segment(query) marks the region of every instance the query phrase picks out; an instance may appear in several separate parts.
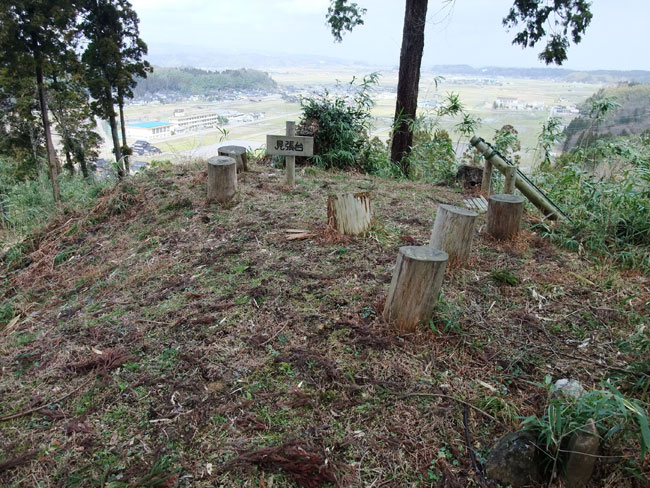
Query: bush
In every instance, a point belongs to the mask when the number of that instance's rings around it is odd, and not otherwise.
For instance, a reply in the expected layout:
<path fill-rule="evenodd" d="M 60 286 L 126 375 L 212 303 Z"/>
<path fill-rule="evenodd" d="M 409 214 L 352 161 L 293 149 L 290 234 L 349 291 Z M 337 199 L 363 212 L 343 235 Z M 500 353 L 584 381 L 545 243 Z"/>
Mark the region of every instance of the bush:
<path fill-rule="evenodd" d="M 618 441 L 618 445 L 622 445 L 632 437 L 637 439 L 640 447 L 639 458 L 643 461 L 650 445 L 650 428 L 646 411 L 646 405 L 626 397 L 609 383 L 604 384 L 604 389 L 591 391 L 578 398 L 574 398 L 563 395 L 554 395 L 554 388 L 551 384 L 551 378 L 547 376 L 545 385 L 549 388 L 549 399 L 546 409 L 541 417 L 533 415 L 524 419 L 523 427 L 536 433 L 554 473 L 562 466 L 568 443 L 572 435 L 583 427 L 592 418 L 603 443 Z"/>
<path fill-rule="evenodd" d="M 327 91 L 322 95 L 302 98 L 301 103 L 303 114 L 297 132 L 304 135 L 314 135 L 314 154 L 312 159 L 315 164 L 326 169 L 355 169 L 373 173 L 376 154 L 369 158 L 367 152 L 370 148 L 369 133 L 371 121 L 371 110 L 374 104 L 371 94 L 372 87 L 378 83 L 379 74 L 373 73 L 363 78 L 360 84 L 356 86 L 354 78 L 350 84 L 348 94 L 332 96 Z"/>
<path fill-rule="evenodd" d="M 607 140 L 598 140 L 592 147 L 577 149 L 561 158 L 553 169 L 543 170 L 538 174 L 538 183 L 556 203 L 568 213 L 571 220 L 565 224 L 554 229 L 543 224 L 539 224 L 544 233 L 569 248 L 578 251 L 586 250 L 600 256 L 611 256 L 624 266 L 650 270 L 650 148 L 642 144 L 638 137 Z"/>

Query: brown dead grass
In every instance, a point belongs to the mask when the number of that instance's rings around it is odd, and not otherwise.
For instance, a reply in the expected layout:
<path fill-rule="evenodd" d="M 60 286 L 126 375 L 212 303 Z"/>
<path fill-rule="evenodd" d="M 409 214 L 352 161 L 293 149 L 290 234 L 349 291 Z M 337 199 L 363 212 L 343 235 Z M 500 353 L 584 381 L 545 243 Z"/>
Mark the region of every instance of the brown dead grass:
<path fill-rule="evenodd" d="M 20 317 L 11 330 L 0 331 L 0 417 L 43 405 L 79 388 L 65 400 L 29 416 L 0 424 L 0 463 L 11 463 L 0 474 L 2 486 L 94 486 L 110 481 L 127 486 L 150 480 L 149 486 L 322 486 L 468 486 L 480 482 L 468 456 L 463 424 L 461 399 L 497 418 L 497 423 L 474 411 L 468 420 L 475 450 L 484 455 L 497 437 L 518 426 L 520 417 L 540 412 L 546 400 L 546 392 L 536 385 L 546 376 L 579 378 L 587 388 L 595 386 L 625 364 L 616 343 L 632 331 L 640 314 L 647 314 L 649 281 L 589 262 L 556 248 L 527 229 L 512 243 L 492 241 L 479 230 L 470 264 L 446 273 L 443 302 L 431 325 L 400 336 L 380 316 L 399 245 L 426 245 L 438 203 L 458 203 L 464 195 L 448 189 L 416 183 L 320 172 L 300 178 L 296 189 L 283 188 L 281 173 L 259 165 L 240 177 L 240 192 L 233 203 L 225 207 L 205 204 L 205 171 L 198 165 L 145 174 L 102 195 L 95 207 L 57 220 L 30 242 L 30 265 L 9 271 L 4 296 Z M 327 229 L 327 195 L 336 191 L 371 191 L 376 223 L 366 237 L 342 237 Z M 496 269 L 507 269 L 520 279 L 519 286 L 503 286 L 487 277 Z M 315 237 L 288 242 L 285 229 L 306 229 Z M 603 463 L 600 468 L 608 477 L 617 467 Z M 643 486 L 627 477 L 618 486 Z"/>

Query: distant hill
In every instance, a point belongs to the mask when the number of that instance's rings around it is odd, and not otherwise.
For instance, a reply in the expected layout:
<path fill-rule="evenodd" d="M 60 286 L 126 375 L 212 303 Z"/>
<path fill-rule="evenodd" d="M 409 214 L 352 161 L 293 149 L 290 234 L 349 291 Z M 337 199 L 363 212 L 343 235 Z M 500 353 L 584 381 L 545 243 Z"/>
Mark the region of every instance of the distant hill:
<path fill-rule="evenodd" d="M 650 83 L 650 71 L 637 70 L 633 71 L 600 70 L 588 71 L 579 71 L 560 68 L 519 68 L 497 67 L 485 67 L 477 68 L 467 65 L 436 65 L 426 69 L 425 71 L 438 74 L 459 75 L 478 77 L 499 77 L 522 78 L 556 80 L 561 81 L 591 83 L 610 83 L 625 82 Z"/>
<path fill-rule="evenodd" d="M 564 151 L 568 151 L 583 142 L 587 142 L 603 136 L 615 136 L 639 134 L 650 128 L 650 84 L 625 83 L 615 87 L 601 89 L 586 101 L 581 108 L 581 115 L 572 121 L 566 129 L 567 135 L 564 146 Z M 592 101 L 610 96 L 621 106 L 605 117 L 601 123 L 594 125 L 588 117 Z"/>
<path fill-rule="evenodd" d="M 145 79 L 139 79 L 134 92 L 135 96 L 141 98 L 154 93 L 172 93 L 185 96 L 198 95 L 215 95 L 221 92 L 234 90 L 249 91 L 273 91 L 277 89 L 277 84 L 266 72 L 250 69 L 244 69 L 217 71 L 212 71 L 194 68 L 177 68 L 155 67 L 154 72 Z"/>

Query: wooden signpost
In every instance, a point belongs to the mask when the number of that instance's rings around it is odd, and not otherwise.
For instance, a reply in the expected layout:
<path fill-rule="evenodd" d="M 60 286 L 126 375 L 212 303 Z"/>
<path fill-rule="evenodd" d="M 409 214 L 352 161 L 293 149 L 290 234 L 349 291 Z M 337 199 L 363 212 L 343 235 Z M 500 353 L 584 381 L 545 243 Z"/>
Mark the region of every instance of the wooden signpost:
<path fill-rule="evenodd" d="M 274 135 L 267 135 L 267 154 L 272 155 L 286 156 L 286 184 L 291 187 L 295 185 L 295 156 L 313 156 L 313 137 L 295 136 L 295 122 L 291 121 L 286 121 L 286 136 Z"/>

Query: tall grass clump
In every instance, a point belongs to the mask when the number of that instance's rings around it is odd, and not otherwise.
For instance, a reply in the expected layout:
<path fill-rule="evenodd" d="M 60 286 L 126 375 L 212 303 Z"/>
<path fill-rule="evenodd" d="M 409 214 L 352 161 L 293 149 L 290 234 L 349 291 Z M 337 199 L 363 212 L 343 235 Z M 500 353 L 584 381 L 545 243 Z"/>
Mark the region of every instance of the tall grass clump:
<path fill-rule="evenodd" d="M 97 180 L 84 178 L 80 175 L 59 177 L 59 182 L 62 202 L 61 206 L 57 206 L 54 202 L 48 175 L 42 172 L 34 178 L 15 181 L 4 179 L 0 189 L 0 228 L 3 232 L 0 238 L 0 245 L 15 242 L 45 223 L 56 214 L 71 208 L 77 208 L 90 205 L 92 201 L 101 191 L 105 187 L 114 183 L 113 179 Z M 11 166 L 5 161 L 0 159 L 0 166 Z"/>
<path fill-rule="evenodd" d="M 579 148 L 561 156 L 553 167 L 542 170 L 538 175 L 538 182 L 548 195 L 568 213 L 570 221 L 554 229 L 541 223 L 542 231 L 572 250 L 589 252 L 601 257 L 610 257 L 624 266 L 649 271 L 650 267 L 650 138 L 634 136 L 611 139 L 599 139 L 592 146 Z"/>

